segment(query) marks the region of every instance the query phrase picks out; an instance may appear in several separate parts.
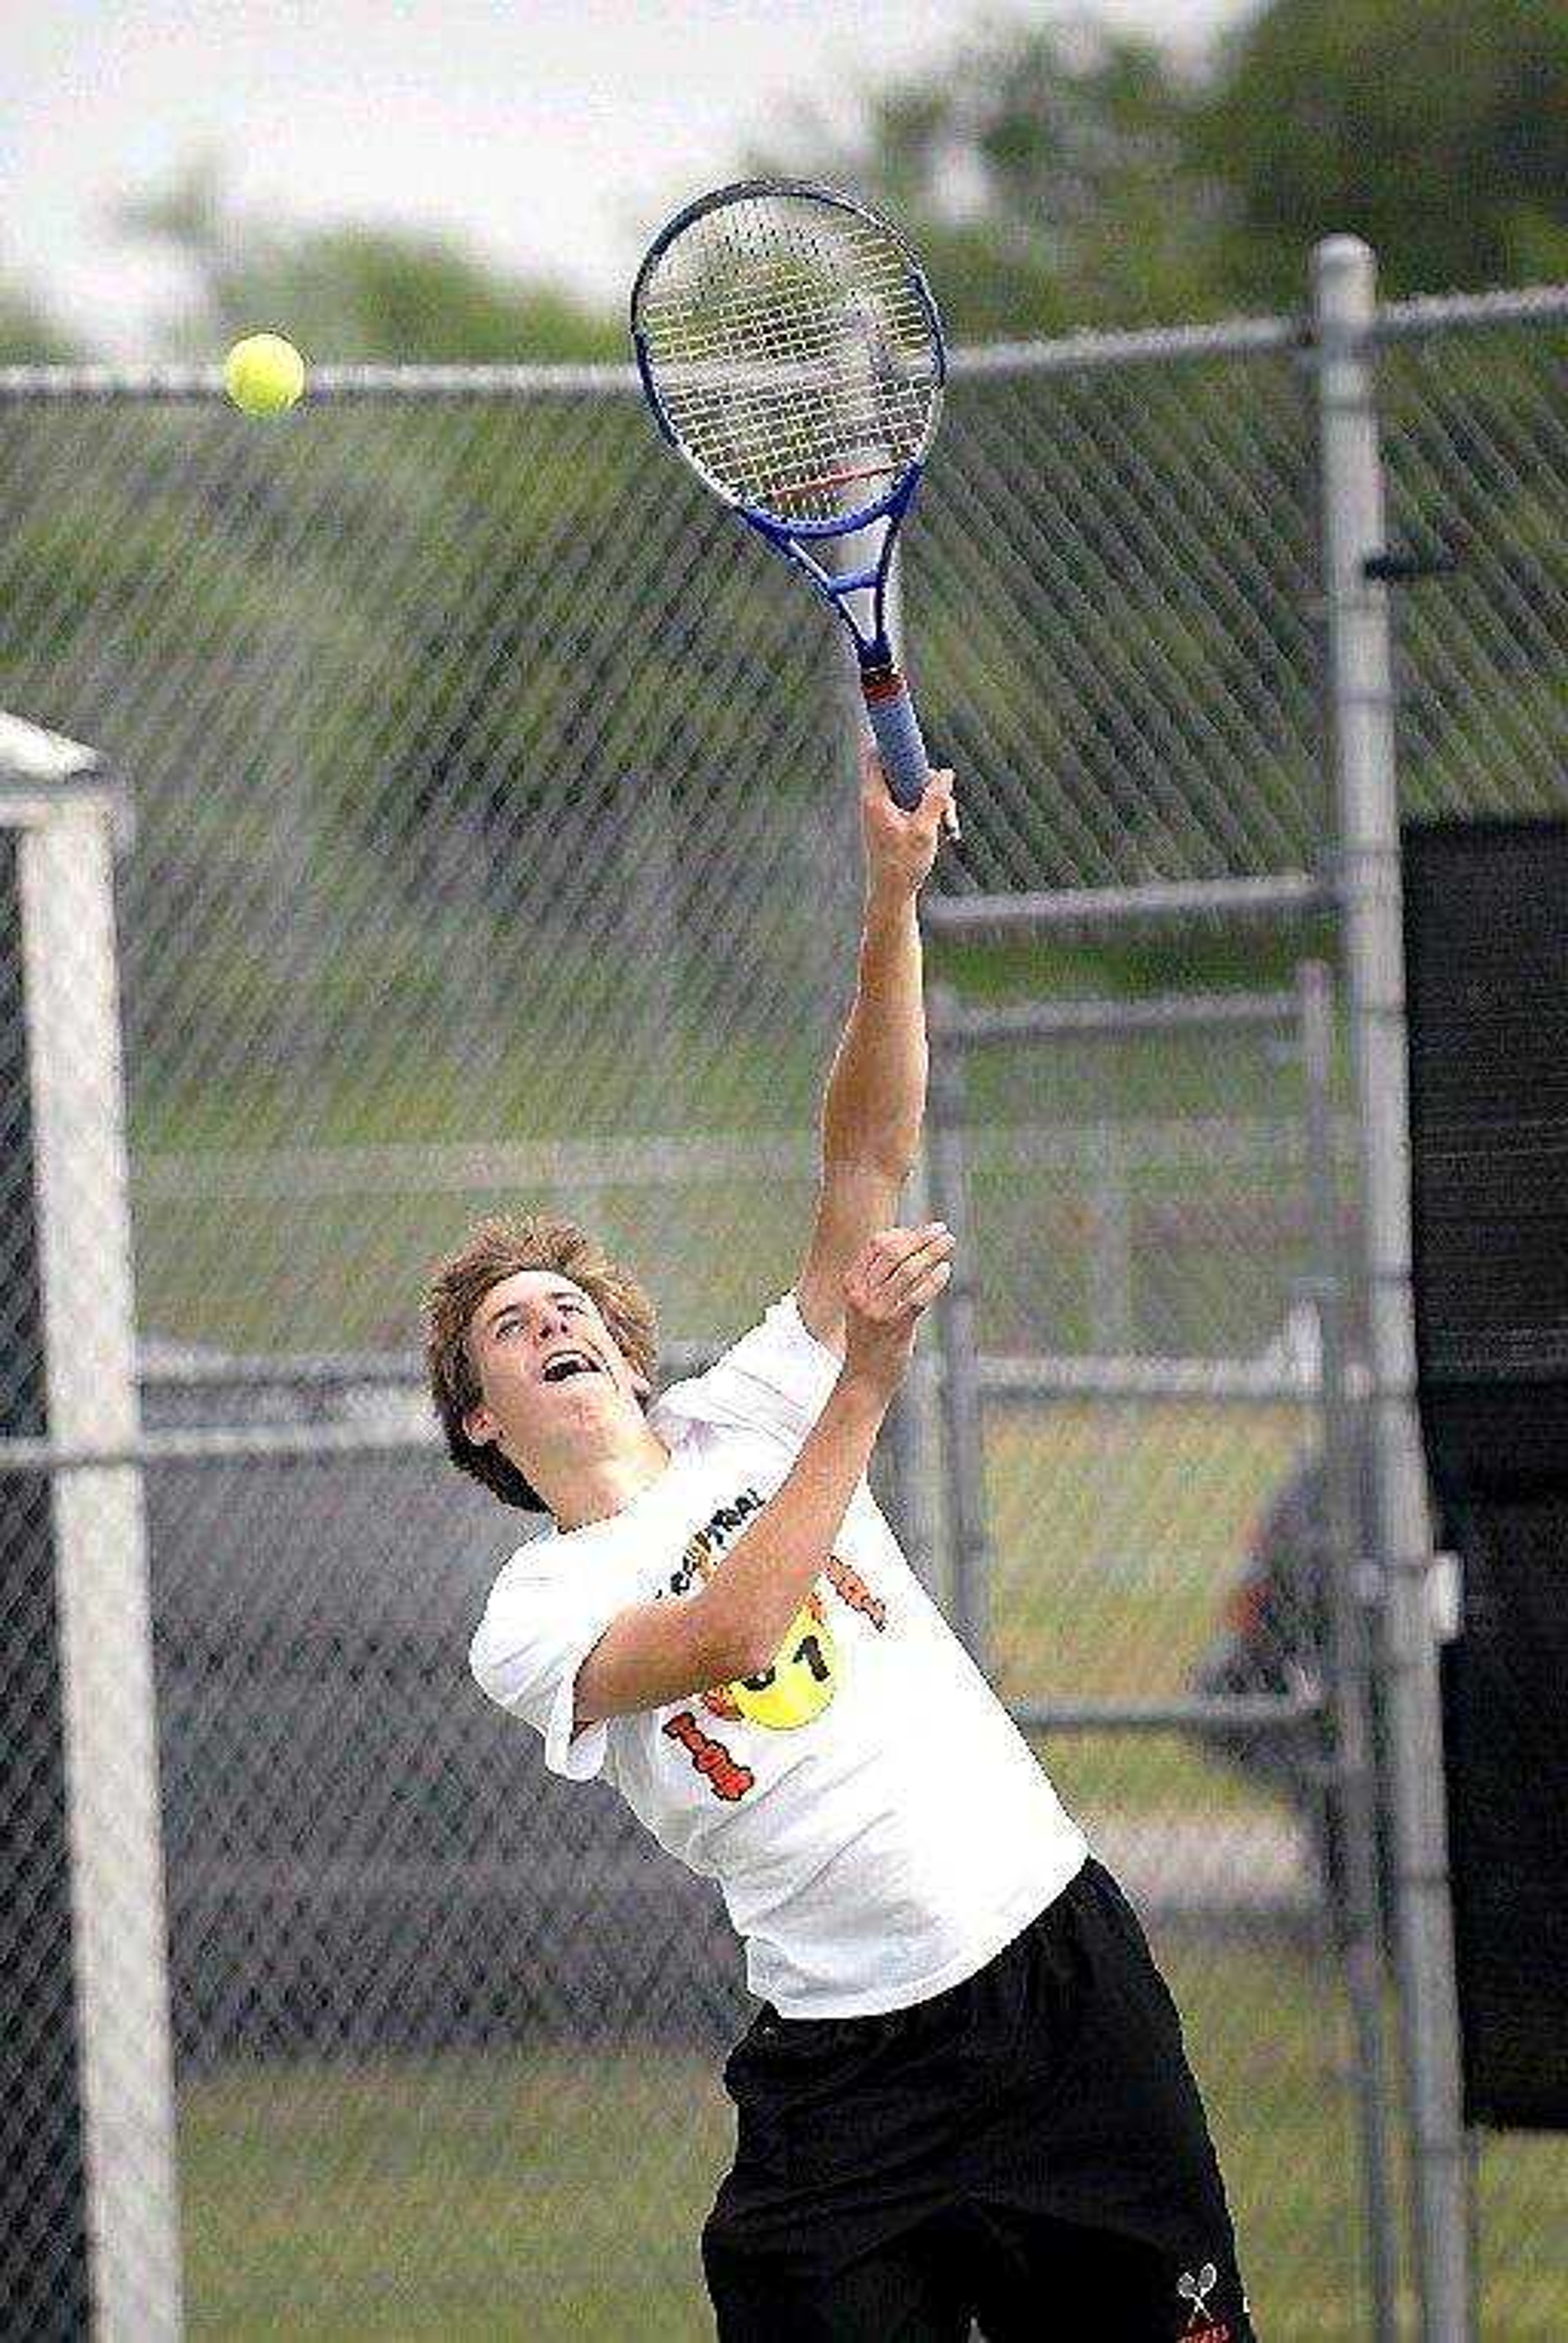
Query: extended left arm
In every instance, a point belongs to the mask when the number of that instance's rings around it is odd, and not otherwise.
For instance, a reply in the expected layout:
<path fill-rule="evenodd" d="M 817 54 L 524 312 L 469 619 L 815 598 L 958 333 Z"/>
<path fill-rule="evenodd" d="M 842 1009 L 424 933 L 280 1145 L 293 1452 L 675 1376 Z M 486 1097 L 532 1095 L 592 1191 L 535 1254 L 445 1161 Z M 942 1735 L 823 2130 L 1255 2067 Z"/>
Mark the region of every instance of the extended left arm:
<path fill-rule="evenodd" d="M 865 905 L 855 998 L 833 1062 L 823 1107 L 820 1183 L 812 1232 L 796 1289 L 802 1318 L 817 1338 L 837 1352 L 843 1350 L 843 1277 L 868 1238 L 896 1222 L 900 1191 L 916 1160 L 924 1110 L 928 1060 L 917 902 L 953 798 L 951 774 L 934 773 L 920 807 L 907 815 L 890 799 L 872 750 L 863 759 L 861 809 L 866 856 Z"/>

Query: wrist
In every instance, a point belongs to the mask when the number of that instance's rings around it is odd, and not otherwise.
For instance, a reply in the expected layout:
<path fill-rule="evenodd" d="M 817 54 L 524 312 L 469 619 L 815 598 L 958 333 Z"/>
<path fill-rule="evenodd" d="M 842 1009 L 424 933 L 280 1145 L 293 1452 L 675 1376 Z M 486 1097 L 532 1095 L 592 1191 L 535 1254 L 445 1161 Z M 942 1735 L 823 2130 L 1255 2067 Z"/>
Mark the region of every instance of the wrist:
<path fill-rule="evenodd" d="M 874 1438 L 893 1401 L 904 1375 L 904 1360 L 891 1357 L 882 1360 L 847 1356 L 833 1393 L 837 1414 Z"/>
<path fill-rule="evenodd" d="M 845 1413 L 880 1420 L 901 1380 L 901 1365 L 895 1363 L 874 1363 L 863 1356 L 846 1355 L 837 1379 L 832 1398 Z"/>
<path fill-rule="evenodd" d="M 868 872 L 864 894 L 864 923 L 868 931 L 895 928 L 909 923 L 919 924 L 916 916 L 919 885 L 893 873 Z"/>

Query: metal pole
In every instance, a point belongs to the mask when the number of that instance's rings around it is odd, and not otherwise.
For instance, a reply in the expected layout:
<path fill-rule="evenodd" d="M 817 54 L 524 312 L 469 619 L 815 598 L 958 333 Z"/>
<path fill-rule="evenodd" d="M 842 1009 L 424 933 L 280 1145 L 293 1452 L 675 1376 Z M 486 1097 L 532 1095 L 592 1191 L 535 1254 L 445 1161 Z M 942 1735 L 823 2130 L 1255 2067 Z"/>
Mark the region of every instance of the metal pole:
<path fill-rule="evenodd" d="M 140 1471 L 106 1461 L 53 1481 L 51 1510 L 57 1569 L 60 1693 L 64 1721 L 76 2011 L 79 2024 L 95 2343 L 170 2343 L 184 2331 L 173 2062 L 146 1524 Z M 19 873 L 49 1439 L 67 1447 L 121 1449 L 137 1435 L 134 1298 L 113 887 L 114 806 L 107 787 L 98 805 L 82 797 L 41 810 L 21 831 Z"/>
<path fill-rule="evenodd" d="M 1362 1597 L 1362 1471 L 1348 1390 L 1348 1353 L 1337 1216 L 1332 1108 L 1333 1008 L 1331 973 L 1322 961 L 1305 961 L 1298 970 L 1321 1373 L 1320 1393 L 1327 1503 L 1330 1684 L 1334 1751 L 1332 1789 L 1342 1849 L 1345 1907 L 1342 1950 L 1357 2047 L 1356 2081 L 1363 2202 L 1365 2266 L 1375 2343 L 1394 2343 L 1397 2336 L 1398 2227 L 1389 2171 L 1382 1999 L 1382 1935 L 1378 1846 L 1379 1815 L 1372 1720 L 1368 1625 Z"/>
<path fill-rule="evenodd" d="M 970 1228 L 962 1133 L 964 1091 L 961 1047 L 949 1030 L 955 1001 L 949 988 L 936 987 L 930 999 L 931 1076 L 928 1158 L 931 1206 L 957 1240 L 952 1277 L 937 1312 L 941 1361 L 941 1413 L 947 1504 L 951 1549 L 950 1617 L 958 1634 L 982 1672 L 988 1671 L 990 1564 L 984 1489 L 983 1423 L 976 1364 L 976 1289 L 978 1274 Z"/>
<path fill-rule="evenodd" d="M 1463 2343 L 1471 2329 L 1459 2039 L 1448 1876 L 1436 1645 L 1431 1598 L 1432 1544 L 1416 1419 L 1402 915 L 1389 614 L 1386 587 L 1367 576 L 1366 562 L 1384 548 L 1383 497 L 1369 349 L 1376 318 L 1375 257 L 1358 238 L 1332 237 L 1313 253 L 1328 649 L 1340 834 L 1338 875 L 1361 1139 L 1362 1242 L 1377 1554 L 1385 1582 L 1387 1708 L 1415 2254 L 1422 2343 Z"/>
<path fill-rule="evenodd" d="M 1189 924 L 1198 920 L 1230 923 L 1245 919 L 1277 920 L 1321 914 L 1332 910 L 1332 897 L 1320 880 L 1303 873 L 1286 873 L 1258 878 L 1152 882 L 1139 885 L 1002 895 L 958 895 L 932 899 L 927 909 L 933 931 L 995 940 L 1013 933 L 1083 932 L 1167 922 Z"/>

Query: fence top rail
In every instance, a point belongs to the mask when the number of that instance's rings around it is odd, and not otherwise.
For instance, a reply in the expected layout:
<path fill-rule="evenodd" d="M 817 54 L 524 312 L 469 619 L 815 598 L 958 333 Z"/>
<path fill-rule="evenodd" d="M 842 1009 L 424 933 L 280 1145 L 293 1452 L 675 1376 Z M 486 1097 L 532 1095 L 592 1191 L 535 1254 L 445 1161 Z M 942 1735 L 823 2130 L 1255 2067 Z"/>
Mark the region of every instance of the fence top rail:
<path fill-rule="evenodd" d="M 384 1425 L 324 1423 L 268 1426 L 194 1427 L 183 1430 L 150 1431 L 93 1447 L 28 1437 L 0 1440 L 0 1476 L 113 1470 L 171 1464 L 242 1464 L 285 1461 L 322 1465 L 371 1458 L 429 1462 L 444 1453 L 444 1443 L 436 1423 L 416 1425 L 387 1421 Z"/>
<path fill-rule="evenodd" d="M 1017 933 L 1053 932 L 1200 919 L 1210 920 L 1315 915 L 1333 908 L 1333 889 L 1322 879 L 1307 872 L 1286 872 L 1251 877 L 1165 881 L 1012 894 L 932 895 L 922 900 L 922 921 L 932 935 L 995 939 Z"/>
<path fill-rule="evenodd" d="M 1523 324 L 1568 324 L 1568 285 L 1549 285 L 1492 292 L 1417 297 L 1382 306 L 1377 312 L 1373 335 L 1378 341 L 1409 340 L 1453 330 L 1474 330 Z"/>
<path fill-rule="evenodd" d="M 1114 331 L 1084 331 L 1050 339 L 1018 339 L 960 347 L 950 353 L 950 374 L 958 381 L 1019 375 L 1065 374 L 1308 350 L 1313 336 L 1305 313 L 1233 317 L 1205 323 Z M 417 402 L 445 398 L 505 401 L 555 397 L 634 397 L 641 394 L 637 369 L 628 362 L 519 364 L 326 364 L 310 367 L 306 396 L 308 403 Z M 216 404 L 226 397 L 222 371 L 217 365 L 87 365 L 0 366 L 0 404 L 101 401 Z M 1568 285 L 1550 285 L 1495 292 L 1418 297 L 1380 307 L 1374 331 L 1378 340 L 1410 339 L 1449 330 L 1568 321 Z"/>
<path fill-rule="evenodd" d="M 1292 317 L 1264 317 L 1122 332 L 1083 332 L 1054 339 L 1027 339 L 960 347 L 950 353 L 949 373 L 959 380 L 1013 375 L 1063 374 L 1289 350 L 1303 345 L 1302 321 Z M 325 364 L 309 367 L 307 403 L 417 402 L 446 398 L 505 401 L 562 396 L 618 397 L 640 396 L 640 378 L 629 362 L 531 364 Z M 221 367 L 216 365 L 155 364 L 131 367 L 102 365 L 15 365 L 0 367 L 0 403 L 113 401 L 179 404 L 219 403 L 226 397 Z"/>
<path fill-rule="evenodd" d="M 631 364 L 578 364 L 311 366 L 304 403 L 417 402 L 446 398 L 507 401 L 530 397 L 640 396 L 640 381 Z M 226 398 L 222 369 L 217 366 L 161 365 L 128 367 L 88 366 L 0 366 L 0 403 L 66 403 L 95 400 L 149 403 L 223 403 Z"/>
<path fill-rule="evenodd" d="M 1015 374 L 1061 373 L 1197 361 L 1219 357 L 1294 351 L 1305 347 L 1309 331 L 1305 318 L 1292 314 L 1228 318 L 1209 323 L 1111 331 L 1084 331 L 1051 339 L 1019 339 L 957 348 L 950 356 L 950 375 L 959 378 Z"/>
<path fill-rule="evenodd" d="M 664 1182 L 723 1182 L 738 1178 L 811 1177 L 816 1171 L 818 1141 L 814 1131 L 762 1131 L 688 1135 L 649 1133 L 578 1140 L 389 1142 L 355 1147 L 155 1153 L 136 1157 L 132 1178 L 139 1200 L 185 1200 L 232 1194 L 252 1198 L 427 1192 L 464 1192 L 539 1187 L 572 1191 Z"/>
<path fill-rule="evenodd" d="M 221 1390 L 238 1384 L 333 1390 L 377 1385 L 424 1385 L 427 1372 L 423 1353 L 414 1347 L 357 1352 L 269 1353 L 186 1352 L 175 1346 L 144 1345 L 136 1370 L 142 1387 L 175 1390 Z M 719 1341 L 677 1341 L 662 1344 L 658 1358 L 659 1379 L 663 1383 L 696 1373 L 714 1363 L 724 1346 Z"/>
<path fill-rule="evenodd" d="M 1300 1006 L 1293 993 L 1282 992 L 1160 995 L 1149 998 L 1030 1001 L 1001 1006 L 966 1006 L 941 993 L 935 999 L 933 1027 L 945 1041 L 966 1045 L 1180 1030 L 1259 1027 L 1290 1029 L 1299 1021 Z"/>
<path fill-rule="evenodd" d="M 1279 1728 L 1305 1726 L 1324 1714 L 1325 1703 L 1316 1693 L 1279 1695 L 1230 1695 L 1138 1704 L 1025 1698 L 1009 1702 L 1009 1714 L 1021 1728 L 1039 1731 L 1088 1733 L 1144 1731 L 1155 1734 L 1205 1728 Z"/>
<path fill-rule="evenodd" d="M 1077 1401 L 1131 1404 L 1172 1402 L 1251 1406 L 1296 1405 L 1318 1400 L 1323 1389 L 1317 1366 L 1306 1363 L 1298 1366 L 1269 1353 L 1255 1359 L 1222 1359 L 1087 1354 L 1006 1356 L 980 1355 L 975 1362 L 976 1387 L 989 1399 L 1034 1403 Z M 1360 1394 L 1363 1380 L 1358 1373 L 1346 1381 Z"/>

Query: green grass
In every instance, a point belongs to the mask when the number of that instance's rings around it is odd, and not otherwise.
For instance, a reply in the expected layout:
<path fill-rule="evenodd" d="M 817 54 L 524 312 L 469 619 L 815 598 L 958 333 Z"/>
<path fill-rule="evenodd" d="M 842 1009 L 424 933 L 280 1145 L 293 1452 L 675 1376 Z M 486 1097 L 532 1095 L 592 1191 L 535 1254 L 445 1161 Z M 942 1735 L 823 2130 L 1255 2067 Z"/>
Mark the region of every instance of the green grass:
<path fill-rule="evenodd" d="M 625 2052 L 528 2058 L 514 2054 L 348 2069 L 276 2069 L 229 2075 L 186 2090 L 180 2117 L 189 2330 L 194 2337 L 344 2338 L 364 2337 L 608 2338 L 700 2335 L 697 2230 L 728 2157 L 727 2108 L 711 2061 Z"/>
<path fill-rule="evenodd" d="M 181 2113 L 189 2332 L 234 2343 L 285 2335 L 310 2343 L 349 2343 L 352 2338 L 442 2338 L 445 2343 L 646 2343 L 711 2337 L 697 2256 L 697 2235 L 730 2150 L 730 2114 L 711 2063 L 662 2052 L 506 2055 L 355 2069 L 276 2069 L 229 2076 L 187 2087 Z M 1331 1967 L 1302 1947 L 1201 1947 L 1178 1943 L 1163 1950 L 1225 2167 L 1260 2333 L 1272 2343 L 1347 2343 L 1364 2333 L 1346 2020 Z M 1568 2142 L 1496 2141 L 1483 2162 L 1486 2291 L 1481 2330 L 1491 2343 L 1555 2343 L 1568 2328 Z"/>
<path fill-rule="evenodd" d="M 993 1422 L 988 1442 L 988 1500 L 994 1555 L 991 1674 L 1004 1698 L 1143 1702 L 1188 1695 L 1193 1664 L 1215 1634 L 1255 1516 L 1313 1434 L 1310 1413 L 1290 1406 L 1242 1409 L 1163 1402 L 1135 1406 L 1087 1403 L 1057 1405 Z M 1081 1813 L 1201 1815 L 1275 1812 L 1267 1793 L 1181 1735 L 1094 1734 L 1054 1735 L 1048 1753 L 1050 1771 L 1069 1805 Z"/>
<path fill-rule="evenodd" d="M 144 1324 L 161 1334 L 232 1348 L 351 1349 L 412 1341 L 420 1271 L 482 1211 L 538 1204 L 580 1213 L 644 1270 L 672 1335 L 705 1339 L 741 1324 L 764 1294 L 789 1282 L 809 1224 L 812 1181 L 765 1161 L 749 1177 L 518 1194 L 513 1188 L 433 1192 L 416 1160 L 419 1147 L 626 1140 L 644 1125 L 666 1133 L 809 1131 L 814 1121 L 827 1041 L 815 1031 L 714 1035 L 704 1027 L 665 1034 L 656 1061 L 620 1031 L 534 1034 L 519 1021 L 481 1061 L 465 1048 L 332 1050 L 284 1073 L 237 1050 L 193 1056 L 201 1078 L 176 1086 L 156 1066 L 143 1068 L 131 1118 L 138 1292 Z M 1300 1085 L 1271 1041 L 1238 1039 L 1218 1052 L 1210 1036 L 1177 1033 L 1151 1041 L 980 1051 L 967 1068 L 970 1116 L 983 1124 L 1145 1122 L 1211 1115 L 1290 1120 Z M 1190 1167 L 1151 1164 L 1130 1173 L 1143 1342 L 1150 1348 L 1245 1350 L 1264 1338 L 1284 1280 L 1278 1228 L 1237 1240 L 1252 1213 L 1301 1184 L 1274 1168 L 1206 1164 L 1199 1196 Z M 1092 1161 L 1078 1172 L 977 1178 L 974 1192 L 989 1342 L 1063 1350 L 1095 1344 L 1084 1265 L 1099 1172 Z M 352 1165 L 341 1172 L 337 1192 L 290 1192 L 291 1172 L 276 1158 L 365 1147 L 410 1150 L 399 1186 L 357 1192 Z M 1170 1206 L 1191 1206 L 1191 1228 L 1172 1248 Z"/>

